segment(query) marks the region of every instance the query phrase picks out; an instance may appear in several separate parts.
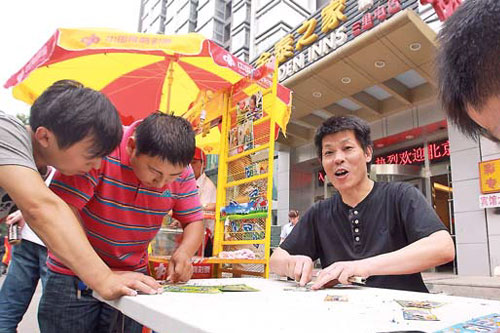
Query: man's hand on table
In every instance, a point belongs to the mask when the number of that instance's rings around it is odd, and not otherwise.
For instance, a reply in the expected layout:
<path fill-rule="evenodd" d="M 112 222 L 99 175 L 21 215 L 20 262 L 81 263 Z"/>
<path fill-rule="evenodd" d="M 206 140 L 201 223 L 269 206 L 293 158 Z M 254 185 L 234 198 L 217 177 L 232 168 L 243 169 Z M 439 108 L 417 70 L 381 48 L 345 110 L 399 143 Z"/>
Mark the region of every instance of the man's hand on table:
<path fill-rule="evenodd" d="M 170 259 L 168 265 L 168 271 L 167 280 L 173 283 L 182 282 L 187 282 L 191 277 L 193 273 L 193 267 L 191 261 L 191 256 L 186 253 L 186 252 L 179 248 L 174 253 Z"/>
<path fill-rule="evenodd" d="M 93 290 L 106 300 L 111 300 L 116 299 L 122 296 L 136 296 L 138 292 L 149 294 L 156 294 L 161 286 L 154 278 L 137 272 L 125 271 L 114 271 L 104 279 L 98 285 L 93 287 Z"/>
<path fill-rule="evenodd" d="M 348 278 L 355 276 L 366 278 L 370 275 L 365 263 L 361 260 L 355 261 L 344 261 L 336 262 L 322 270 L 319 274 L 315 282 L 311 287 L 311 289 L 316 290 L 321 288 L 325 286 L 329 286 L 338 282 L 345 284 L 349 284 Z"/>
<path fill-rule="evenodd" d="M 314 265 L 310 257 L 301 255 L 291 255 L 287 262 L 286 271 L 286 275 L 291 278 L 298 282 L 299 282 L 300 286 L 304 286 L 311 281 L 312 277 L 313 269 Z"/>

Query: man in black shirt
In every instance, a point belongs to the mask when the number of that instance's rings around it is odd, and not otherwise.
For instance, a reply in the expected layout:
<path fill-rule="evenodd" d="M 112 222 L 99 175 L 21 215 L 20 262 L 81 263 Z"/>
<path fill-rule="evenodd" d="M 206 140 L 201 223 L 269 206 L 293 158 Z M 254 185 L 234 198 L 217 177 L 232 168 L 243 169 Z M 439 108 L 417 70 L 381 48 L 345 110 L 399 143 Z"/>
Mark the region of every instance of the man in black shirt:
<path fill-rule="evenodd" d="M 452 261 L 455 255 L 453 242 L 446 228 L 420 192 L 411 185 L 403 183 L 376 183 L 368 178 L 367 169 L 372 158 L 373 149 L 368 124 L 359 118 L 342 116 L 327 119 L 316 132 L 315 143 L 320 161 L 329 179 L 338 191 L 333 197 L 317 203 L 307 211 L 287 238 L 273 254 L 270 260 L 270 268 L 272 272 L 293 278 L 303 286 L 312 279 L 313 261 L 319 257 L 323 268 L 312 287 L 317 290 L 327 284 L 337 282 L 347 284 L 349 277 L 358 276 L 367 278 L 367 286 L 427 292 L 419 272 Z"/>

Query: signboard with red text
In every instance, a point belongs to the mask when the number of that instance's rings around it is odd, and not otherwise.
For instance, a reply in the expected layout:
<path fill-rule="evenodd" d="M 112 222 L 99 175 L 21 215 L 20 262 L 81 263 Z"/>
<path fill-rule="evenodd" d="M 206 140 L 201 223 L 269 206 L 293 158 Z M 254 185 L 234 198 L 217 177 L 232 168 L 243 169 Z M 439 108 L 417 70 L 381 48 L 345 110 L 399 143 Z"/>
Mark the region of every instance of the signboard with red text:
<path fill-rule="evenodd" d="M 496 159 L 494 160 L 484 161 L 479 163 L 480 185 L 480 189 L 483 194 L 493 193 L 500 192 L 500 159 Z"/>
<path fill-rule="evenodd" d="M 407 148 L 400 150 L 377 156 L 374 159 L 374 164 L 393 164 L 412 165 L 423 164 L 425 160 L 424 146 L 417 146 L 415 147 Z M 436 162 L 448 159 L 450 155 L 449 146 L 449 139 L 444 141 L 436 142 L 428 144 L 428 154 L 430 162 Z"/>
<path fill-rule="evenodd" d="M 253 63 L 257 67 L 265 63 L 274 55 L 279 63 L 279 81 L 282 81 L 314 63 L 328 54 L 334 52 L 340 47 L 367 31 L 390 19 L 399 12 L 405 9 L 418 10 L 418 0 L 379 0 L 375 1 L 363 0 L 331 0 L 326 5 L 279 40 L 269 49 L 261 53 Z"/>

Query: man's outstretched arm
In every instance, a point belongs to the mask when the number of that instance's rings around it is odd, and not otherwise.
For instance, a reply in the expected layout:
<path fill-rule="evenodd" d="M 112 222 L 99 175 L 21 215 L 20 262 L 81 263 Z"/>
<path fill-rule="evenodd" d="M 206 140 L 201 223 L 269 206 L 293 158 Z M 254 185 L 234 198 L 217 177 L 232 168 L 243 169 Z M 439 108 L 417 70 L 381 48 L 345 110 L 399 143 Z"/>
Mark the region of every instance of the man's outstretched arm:
<path fill-rule="evenodd" d="M 0 186 L 9 194 L 23 214 L 24 218 L 30 226 L 52 252 L 91 288 L 106 299 L 114 299 L 124 295 L 136 295 L 136 289 L 150 294 L 160 287 L 154 279 L 139 273 L 129 272 L 122 274 L 113 273 L 98 256 L 89 243 L 76 217 L 66 203 L 50 190 L 36 171 L 23 166 L 3 165 L 0 169 Z"/>
<path fill-rule="evenodd" d="M 337 280 L 342 283 L 348 283 L 348 277 L 355 276 L 367 277 L 377 275 L 399 275 L 416 273 L 421 272 L 427 269 L 441 265 L 454 259 L 455 253 L 453 242 L 448 232 L 444 230 L 440 230 L 428 236 L 414 242 L 398 250 L 368 258 L 360 260 L 336 262 L 322 270 L 319 275 L 312 288 L 319 289 L 330 281 Z"/>

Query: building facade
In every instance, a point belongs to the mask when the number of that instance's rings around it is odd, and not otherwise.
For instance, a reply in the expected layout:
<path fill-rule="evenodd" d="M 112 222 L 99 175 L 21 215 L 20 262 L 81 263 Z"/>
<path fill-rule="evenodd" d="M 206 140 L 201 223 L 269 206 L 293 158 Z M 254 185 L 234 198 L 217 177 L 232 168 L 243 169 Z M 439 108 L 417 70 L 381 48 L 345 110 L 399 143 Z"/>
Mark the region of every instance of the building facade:
<path fill-rule="evenodd" d="M 500 265 L 500 219 L 497 208 L 482 209 L 479 205 L 480 188 L 478 162 L 500 158 L 500 147 L 485 138 L 476 143 L 466 138 L 448 123 L 439 105 L 433 64 L 436 47 L 436 33 L 440 30 L 444 12 L 437 1 L 329 1 L 293 28 L 267 41 L 272 47 L 258 49 L 257 41 L 253 61 L 257 64 L 260 59 L 266 59 L 265 52 L 280 57 L 280 81 L 294 91 L 293 109 L 287 137 L 281 139 L 290 157 L 289 193 L 289 207 L 304 210 L 314 202 L 330 195 L 334 190 L 324 181 L 312 142 L 314 130 L 322 121 L 333 115 L 354 114 L 370 122 L 375 146 L 375 160 L 371 176 L 380 180 L 409 182 L 420 188 L 452 234 L 456 243 L 457 258 L 454 264 L 445 268 L 461 275 L 492 275 L 494 268 Z M 335 13 L 333 29 L 321 29 L 328 12 Z M 286 223 L 286 209 L 279 212 L 279 223 Z M 336 44 L 329 41 L 334 30 Z"/>
<path fill-rule="evenodd" d="M 232 8 L 233 1 L 217 0 L 141 0 L 138 31 L 144 33 L 171 34 L 184 34 L 194 32 L 202 34 L 206 37 L 212 39 L 225 48 L 229 49 L 230 43 Z"/>
<path fill-rule="evenodd" d="M 303 212 L 315 202 L 329 196 L 335 191 L 324 177 L 312 143 L 315 129 L 330 116 L 352 114 L 370 122 L 375 147 L 374 160 L 371 176 L 378 180 L 410 182 L 420 189 L 454 236 L 457 254 L 456 262 L 443 269 L 464 275 L 492 275 L 494 268 L 500 265 L 500 217 L 496 208 L 483 209 L 479 205 L 480 187 L 478 162 L 500 158 L 500 147 L 485 138 L 476 143 L 462 136 L 447 120 L 439 105 L 434 70 L 434 58 L 436 50 L 436 35 L 451 8 L 441 8 L 446 2 L 430 0 L 286 0 L 186 1 L 142 0 L 140 31 L 157 32 L 145 28 L 157 24 L 164 27 L 161 33 L 199 32 L 215 40 L 242 59 L 258 65 L 275 55 L 279 61 L 279 81 L 294 92 L 291 118 L 287 130 L 287 137 L 281 136 L 278 141 L 279 156 L 276 177 L 278 199 L 276 208 L 278 225 L 288 223 L 287 211 L 293 208 Z M 214 38 L 215 22 L 223 22 L 223 33 Z M 224 21 L 216 18 L 217 8 L 224 8 Z M 157 1 L 166 4 L 166 10 L 155 8 Z M 160 14 L 160 24 L 152 18 Z M 450 6 L 459 0 L 447 2 Z"/>

